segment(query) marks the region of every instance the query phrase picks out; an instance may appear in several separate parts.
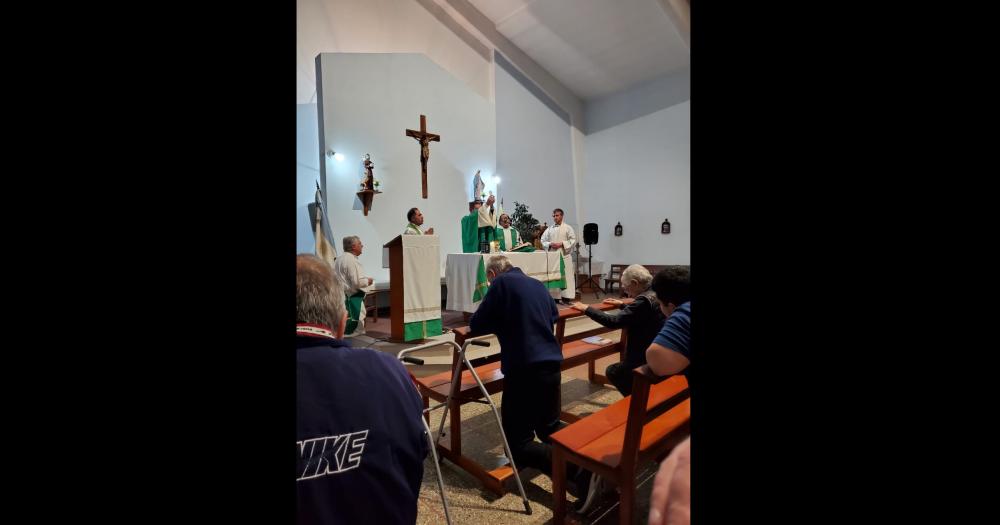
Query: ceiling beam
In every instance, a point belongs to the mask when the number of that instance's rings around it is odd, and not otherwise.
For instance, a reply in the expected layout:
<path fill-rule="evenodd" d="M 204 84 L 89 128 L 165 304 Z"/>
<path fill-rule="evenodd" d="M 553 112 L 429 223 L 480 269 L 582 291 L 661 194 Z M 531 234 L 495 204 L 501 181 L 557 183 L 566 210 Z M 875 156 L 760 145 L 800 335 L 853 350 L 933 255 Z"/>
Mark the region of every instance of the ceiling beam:
<path fill-rule="evenodd" d="M 690 5 L 689 0 L 658 0 L 661 6 L 669 17 L 687 46 L 690 47 Z"/>
<path fill-rule="evenodd" d="M 493 22 L 467 0 L 417 0 L 423 4 L 428 1 L 447 5 L 451 9 L 445 10 L 449 15 L 461 17 L 457 22 L 461 25 L 467 24 L 490 46 L 504 55 L 511 63 L 566 112 L 570 115 L 572 125 L 582 130 L 584 126 L 583 119 L 584 113 L 582 100 L 545 69 L 499 32 Z"/>

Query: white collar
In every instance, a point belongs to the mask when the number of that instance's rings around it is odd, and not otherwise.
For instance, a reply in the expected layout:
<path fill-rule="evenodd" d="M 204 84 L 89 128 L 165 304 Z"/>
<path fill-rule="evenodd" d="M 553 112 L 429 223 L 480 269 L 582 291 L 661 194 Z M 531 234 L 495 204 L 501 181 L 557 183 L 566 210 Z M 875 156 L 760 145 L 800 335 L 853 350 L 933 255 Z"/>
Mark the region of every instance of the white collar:
<path fill-rule="evenodd" d="M 336 339 L 335 335 L 330 329 L 325 326 L 320 324 L 304 323 L 300 323 L 296 325 L 296 333 L 300 335 L 333 339 Z"/>

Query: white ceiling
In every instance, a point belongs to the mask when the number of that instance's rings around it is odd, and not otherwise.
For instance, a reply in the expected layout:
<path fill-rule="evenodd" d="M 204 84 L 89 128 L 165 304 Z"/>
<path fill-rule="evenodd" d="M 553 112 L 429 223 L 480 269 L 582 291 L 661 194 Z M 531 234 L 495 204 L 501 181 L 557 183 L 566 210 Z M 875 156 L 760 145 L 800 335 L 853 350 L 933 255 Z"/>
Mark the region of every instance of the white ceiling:
<path fill-rule="evenodd" d="M 469 0 L 473 5 L 496 25 L 497 30 L 579 97 L 586 100 L 604 96 L 653 78 L 683 70 L 689 66 L 689 49 L 660 0 Z"/>

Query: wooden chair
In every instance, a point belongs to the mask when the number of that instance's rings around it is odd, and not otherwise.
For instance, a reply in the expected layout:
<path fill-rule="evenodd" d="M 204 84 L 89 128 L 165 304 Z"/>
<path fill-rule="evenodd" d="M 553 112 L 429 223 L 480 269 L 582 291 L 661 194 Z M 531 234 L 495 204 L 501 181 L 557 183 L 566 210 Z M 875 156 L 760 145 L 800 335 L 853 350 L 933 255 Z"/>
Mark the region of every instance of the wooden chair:
<path fill-rule="evenodd" d="M 604 282 L 604 292 L 609 294 L 613 292 L 616 284 L 619 288 L 619 292 L 621 292 L 621 282 L 620 282 L 622 273 L 628 265 L 622 264 L 610 264 L 610 271 L 608 277 L 603 278 Z"/>
<path fill-rule="evenodd" d="M 553 454 L 553 493 L 555 500 L 553 522 L 558 525 L 565 521 L 567 506 L 565 494 L 566 480 L 566 462 L 571 462 L 598 474 L 619 487 L 620 491 L 619 522 L 623 525 L 632 524 L 636 492 L 636 474 L 643 463 L 653 460 L 661 460 L 681 441 L 690 434 L 690 400 L 687 379 L 683 376 L 660 377 L 653 375 L 646 364 L 633 370 L 634 381 L 631 395 L 552 434 Z"/>
<path fill-rule="evenodd" d="M 366 313 L 366 317 L 370 317 L 373 318 L 373 322 L 378 322 L 378 292 L 374 290 L 367 292 L 363 300 Z"/>

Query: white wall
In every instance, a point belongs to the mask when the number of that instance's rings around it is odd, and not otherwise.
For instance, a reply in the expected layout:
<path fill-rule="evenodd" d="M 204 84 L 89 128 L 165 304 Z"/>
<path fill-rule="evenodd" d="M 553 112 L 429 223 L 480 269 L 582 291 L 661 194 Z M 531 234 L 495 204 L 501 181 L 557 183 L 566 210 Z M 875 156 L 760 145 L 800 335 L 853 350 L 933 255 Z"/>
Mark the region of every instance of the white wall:
<path fill-rule="evenodd" d="M 554 224 L 550 214 L 555 207 L 565 210 L 565 220 L 582 236 L 580 229 L 574 222 L 576 215 L 576 202 L 571 141 L 571 128 L 567 121 L 568 116 L 557 114 L 502 67 L 496 67 L 494 73 L 497 120 L 497 173 L 502 178 L 501 191 L 506 211 L 513 212 L 515 200 L 527 204 L 532 215 L 541 223 Z"/>
<path fill-rule="evenodd" d="M 406 225 L 406 211 L 416 205 L 425 215 L 425 228 L 432 227 L 441 238 L 442 253 L 461 253 L 460 218 L 466 214 L 474 173 L 480 169 L 485 182 L 492 180 L 496 164 L 496 126 L 494 105 L 471 89 L 464 81 L 455 77 L 421 54 L 337 54 L 321 54 L 322 83 L 321 101 L 325 146 L 346 156 L 342 163 L 325 156 L 328 211 L 334 238 L 341 253 L 340 238 L 359 234 L 366 248 L 360 260 L 368 273 L 380 282 L 388 280 L 388 270 L 382 269 L 381 246 L 402 232 Z M 441 142 L 431 142 L 428 166 L 428 199 L 421 198 L 420 149 L 417 141 L 405 135 L 405 129 L 419 129 L 419 114 L 426 114 L 428 131 L 441 135 Z M 372 210 L 364 217 L 357 195 L 362 174 L 361 161 L 365 153 L 371 153 L 376 178 L 382 182 L 382 194 L 375 196 Z M 441 273 L 443 277 L 446 257 L 441 257 Z M 307 148 L 308 138 L 299 141 Z M 496 189 L 488 182 L 487 189 Z"/>
<path fill-rule="evenodd" d="M 492 99 L 491 57 L 486 47 L 464 41 L 438 20 L 417 0 L 297 0 L 297 104 L 316 103 L 315 57 L 321 53 L 421 53 L 462 81 L 473 91 L 485 98 Z"/>
<path fill-rule="evenodd" d="M 690 100 L 586 136 L 584 142 L 586 165 L 580 182 L 581 206 L 586 212 L 581 221 L 599 223 L 599 243 L 593 246 L 594 257 L 607 263 L 640 264 L 690 264 Z M 670 220 L 673 232 L 667 236 L 660 233 L 660 225 L 665 218 Z M 613 237 L 614 227 L 620 220 L 625 234 L 621 237 Z"/>

